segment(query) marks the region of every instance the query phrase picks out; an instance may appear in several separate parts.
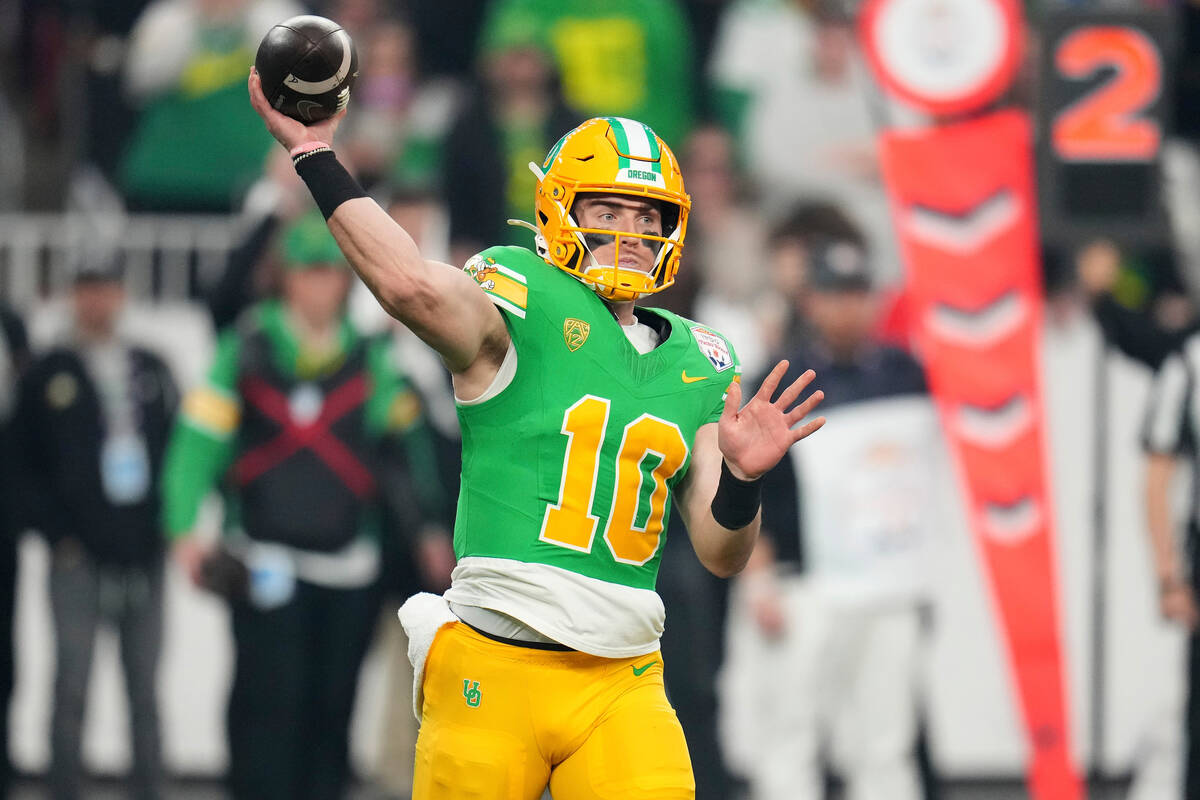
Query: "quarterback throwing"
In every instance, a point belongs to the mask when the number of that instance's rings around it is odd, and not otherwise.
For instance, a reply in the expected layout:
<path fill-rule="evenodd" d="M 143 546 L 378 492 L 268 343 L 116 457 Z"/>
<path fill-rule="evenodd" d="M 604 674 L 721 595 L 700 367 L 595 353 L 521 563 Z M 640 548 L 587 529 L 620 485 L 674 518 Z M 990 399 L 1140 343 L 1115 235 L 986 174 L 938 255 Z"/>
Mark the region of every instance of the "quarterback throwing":
<path fill-rule="evenodd" d="M 664 607 L 654 590 L 667 515 L 679 511 L 700 561 L 717 576 L 733 575 L 745 565 L 759 532 L 759 479 L 795 443 L 820 428 L 823 418 L 804 422 L 822 399 L 819 390 L 800 400 L 814 373 L 779 389 L 787 364 L 781 361 L 744 406 L 735 351 L 721 332 L 662 310 L 636 306 L 635 301 L 671 286 L 683 252 L 690 204 L 676 158 L 649 127 L 626 118 L 593 118 L 566 134 L 535 169 L 533 248 L 498 247 L 485 250 L 459 268 L 424 259 L 409 235 L 360 189 L 332 153 L 334 133 L 342 114 L 308 127 L 269 108 L 255 73 L 249 79 L 251 101 L 273 135 L 287 148 L 349 262 L 386 310 L 438 352 L 452 375 L 463 435 L 463 473 L 454 538 L 458 564 L 445 597 L 417 595 L 401 611 L 417 676 L 414 708 L 420 720 L 413 798 L 537 800 L 545 789 L 571 800 L 681 800 L 695 796 L 685 738 L 664 691 L 658 641 L 664 625 Z"/>

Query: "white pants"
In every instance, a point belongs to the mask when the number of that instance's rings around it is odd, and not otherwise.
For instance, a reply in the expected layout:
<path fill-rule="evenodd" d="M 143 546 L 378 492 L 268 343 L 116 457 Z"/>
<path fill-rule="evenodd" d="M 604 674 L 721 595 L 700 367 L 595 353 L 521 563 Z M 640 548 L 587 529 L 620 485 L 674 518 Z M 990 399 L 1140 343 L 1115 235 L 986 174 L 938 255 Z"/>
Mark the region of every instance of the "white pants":
<path fill-rule="evenodd" d="M 728 623 L 726 659 L 718 680 L 720 696 L 719 732 L 730 766 L 749 780 L 753 800 L 818 800 L 823 790 L 822 752 L 826 752 L 845 781 L 849 800 L 916 800 L 921 794 L 913 756 L 916 728 L 916 697 L 920 634 L 919 610 L 912 604 L 899 607 L 851 608 L 822 599 L 801 577 L 780 578 L 786 625 L 782 636 L 770 640 L 763 635 L 750 612 L 744 586 L 734 587 Z"/>

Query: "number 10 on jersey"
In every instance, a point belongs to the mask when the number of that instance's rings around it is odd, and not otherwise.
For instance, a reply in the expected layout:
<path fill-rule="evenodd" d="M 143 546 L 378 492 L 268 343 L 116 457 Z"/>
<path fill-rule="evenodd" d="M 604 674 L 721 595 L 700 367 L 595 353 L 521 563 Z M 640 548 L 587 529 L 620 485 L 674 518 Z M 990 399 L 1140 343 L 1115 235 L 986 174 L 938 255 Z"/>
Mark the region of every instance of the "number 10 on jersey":
<path fill-rule="evenodd" d="M 603 538 L 616 561 L 633 565 L 644 565 L 657 551 L 663 527 L 669 482 L 687 462 L 689 447 L 677 425 L 648 414 L 643 414 L 623 427 L 617 456 L 614 484 L 611 501 Z M 600 518 L 593 514 L 602 447 L 608 433 L 611 401 L 587 394 L 564 412 L 562 432 L 568 439 L 557 503 L 547 506 L 539 539 L 580 552 L 591 552 Z M 658 461 L 647 474 L 646 468 L 651 459 Z"/>

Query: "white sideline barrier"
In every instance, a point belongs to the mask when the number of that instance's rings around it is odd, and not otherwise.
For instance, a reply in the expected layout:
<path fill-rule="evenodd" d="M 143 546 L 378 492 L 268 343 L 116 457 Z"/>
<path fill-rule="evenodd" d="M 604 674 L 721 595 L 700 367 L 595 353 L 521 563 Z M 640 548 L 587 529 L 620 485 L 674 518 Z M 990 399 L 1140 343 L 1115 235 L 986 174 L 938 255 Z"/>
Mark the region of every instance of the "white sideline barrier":
<path fill-rule="evenodd" d="M 197 287 L 217 279 L 241 228 L 240 218 L 227 216 L 35 214 L 0 214 L 0 296 L 15 307 L 24 308 L 38 299 L 55 295 L 68 285 L 75 258 L 86 249 L 118 251 L 125 266 L 126 284 L 132 298 L 178 301 L 188 298 Z"/>

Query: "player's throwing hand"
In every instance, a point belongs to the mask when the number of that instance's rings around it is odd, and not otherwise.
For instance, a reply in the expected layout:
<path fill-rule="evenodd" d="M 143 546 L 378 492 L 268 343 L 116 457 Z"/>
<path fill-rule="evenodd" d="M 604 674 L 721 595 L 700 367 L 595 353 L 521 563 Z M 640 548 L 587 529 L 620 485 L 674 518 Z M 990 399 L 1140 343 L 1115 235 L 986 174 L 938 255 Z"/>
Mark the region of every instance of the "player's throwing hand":
<path fill-rule="evenodd" d="M 248 88 L 252 107 L 264 121 L 268 130 L 277 141 L 290 151 L 297 146 L 317 141 L 332 146 L 334 134 L 341 120 L 345 116 L 346 108 L 326 120 L 309 125 L 288 117 L 270 106 L 262 90 L 260 78 L 256 70 L 252 68 L 248 80 Z"/>

